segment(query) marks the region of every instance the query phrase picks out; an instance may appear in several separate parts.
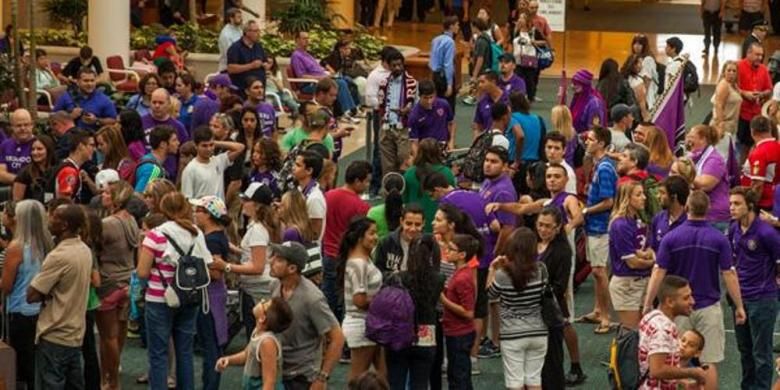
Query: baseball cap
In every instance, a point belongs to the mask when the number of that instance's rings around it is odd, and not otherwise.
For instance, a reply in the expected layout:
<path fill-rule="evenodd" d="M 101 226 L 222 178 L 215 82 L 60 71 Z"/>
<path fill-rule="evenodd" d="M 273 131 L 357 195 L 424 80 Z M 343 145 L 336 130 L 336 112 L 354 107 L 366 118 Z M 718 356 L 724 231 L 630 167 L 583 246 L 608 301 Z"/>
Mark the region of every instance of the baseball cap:
<path fill-rule="evenodd" d="M 113 169 L 105 169 L 98 172 L 95 177 L 95 183 L 100 190 L 105 186 L 110 184 L 115 183 L 121 180 L 117 171 Z"/>
<path fill-rule="evenodd" d="M 613 122 L 617 122 L 621 120 L 627 116 L 627 115 L 632 114 L 631 108 L 625 104 L 620 103 L 612 107 L 610 114 L 610 118 Z"/>
<path fill-rule="evenodd" d="M 190 202 L 193 206 L 200 207 L 204 208 L 210 215 L 217 219 L 222 218 L 228 214 L 228 210 L 224 202 L 221 198 L 211 195 L 207 195 L 198 199 L 191 199 Z"/>
<path fill-rule="evenodd" d="M 272 256 L 277 256 L 283 258 L 292 264 L 295 264 L 301 272 L 305 269 L 309 258 L 307 251 L 303 245 L 297 242 L 292 241 L 288 241 L 281 244 L 270 244 Z"/>
<path fill-rule="evenodd" d="M 230 78 L 227 74 L 222 73 L 214 76 L 208 82 L 209 86 L 218 86 L 227 87 L 233 90 L 238 90 L 239 88 L 233 84 Z"/>
<path fill-rule="evenodd" d="M 240 196 L 243 200 L 250 200 L 255 202 L 264 204 L 271 205 L 274 197 L 273 192 L 269 187 L 263 183 L 253 182 L 246 189 Z"/>
<path fill-rule="evenodd" d="M 508 62 L 515 63 L 516 61 L 514 55 L 510 53 L 504 53 L 500 56 L 499 57 L 499 61 L 502 62 Z"/>
<path fill-rule="evenodd" d="M 315 129 L 319 129 L 324 127 L 328 124 L 331 119 L 331 117 L 329 113 L 322 109 L 320 109 L 308 115 L 307 119 L 310 128 Z"/>

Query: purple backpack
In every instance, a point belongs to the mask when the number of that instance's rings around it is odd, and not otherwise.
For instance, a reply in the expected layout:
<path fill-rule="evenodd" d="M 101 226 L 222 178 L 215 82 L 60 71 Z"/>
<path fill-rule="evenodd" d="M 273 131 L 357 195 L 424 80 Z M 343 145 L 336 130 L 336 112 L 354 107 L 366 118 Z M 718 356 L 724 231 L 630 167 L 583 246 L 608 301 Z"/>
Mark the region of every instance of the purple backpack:
<path fill-rule="evenodd" d="M 398 351 L 412 346 L 417 341 L 415 306 L 409 291 L 404 287 L 397 276 L 390 276 L 380 291 L 375 295 L 370 304 L 366 320 L 366 334 L 367 338 L 394 351 Z"/>

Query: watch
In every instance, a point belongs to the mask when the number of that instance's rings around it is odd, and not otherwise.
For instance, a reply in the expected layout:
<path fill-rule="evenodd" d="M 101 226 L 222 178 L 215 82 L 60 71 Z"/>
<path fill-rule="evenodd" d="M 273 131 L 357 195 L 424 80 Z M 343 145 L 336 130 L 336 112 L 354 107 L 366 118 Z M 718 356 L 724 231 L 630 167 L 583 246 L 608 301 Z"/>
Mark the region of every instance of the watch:
<path fill-rule="evenodd" d="M 317 381 L 327 382 L 329 378 L 329 373 L 328 373 L 324 371 L 319 371 L 316 376 L 315 379 Z"/>
<path fill-rule="evenodd" d="M 583 216 L 587 215 L 588 211 L 588 208 L 583 208 L 582 212 Z"/>
<path fill-rule="evenodd" d="M 233 265 L 229 263 L 227 264 L 226 264 L 224 269 L 225 273 L 231 273 L 232 266 Z"/>

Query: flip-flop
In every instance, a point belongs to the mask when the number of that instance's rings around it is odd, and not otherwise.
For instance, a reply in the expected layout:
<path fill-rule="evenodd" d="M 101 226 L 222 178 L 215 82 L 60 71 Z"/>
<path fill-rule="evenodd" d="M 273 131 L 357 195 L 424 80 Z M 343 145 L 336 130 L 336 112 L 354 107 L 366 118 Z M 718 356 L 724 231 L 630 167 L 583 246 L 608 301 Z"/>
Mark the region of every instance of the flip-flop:
<path fill-rule="evenodd" d="M 613 329 L 612 324 L 599 324 L 593 329 L 594 334 L 606 334 L 610 333 Z"/>
<path fill-rule="evenodd" d="M 591 313 L 582 316 L 575 319 L 575 322 L 578 323 L 599 324 L 601 323 L 599 319 L 597 319 L 595 314 L 591 312 Z"/>

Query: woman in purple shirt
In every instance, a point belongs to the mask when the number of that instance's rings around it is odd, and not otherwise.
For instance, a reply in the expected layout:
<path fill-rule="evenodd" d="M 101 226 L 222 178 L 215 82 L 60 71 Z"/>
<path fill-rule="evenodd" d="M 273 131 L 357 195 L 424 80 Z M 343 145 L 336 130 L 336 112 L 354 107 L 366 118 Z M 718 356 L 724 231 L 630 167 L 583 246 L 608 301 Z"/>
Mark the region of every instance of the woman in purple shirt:
<path fill-rule="evenodd" d="M 293 241 L 304 244 L 318 240 L 319 236 L 312 226 L 307 213 L 306 204 L 306 200 L 302 193 L 295 188 L 284 193 L 279 206 L 279 217 L 284 226 L 282 242 Z"/>
<path fill-rule="evenodd" d="M 715 146 L 719 138 L 716 133 L 715 129 L 707 125 L 697 125 L 690 130 L 686 138 L 687 147 L 691 151 L 689 156 L 695 165 L 696 176 L 693 182 L 693 188 L 704 191 L 710 199 L 710 207 L 706 219 L 719 230 L 725 233 L 730 219 L 729 208 L 729 192 L 728 173 L 725 160 L 717 150 Z"/>
<path fill-rule="evenodd" d="M 616 205 L 613 209 L 608 232 L 609 236 L 609 257 L 613 276 L 609 284 L 610 299 L 622 325 L 632 329 L 636 328 L 641 318 L 641 307 L 644 295 L 654 261 L 651 253 L 644 249 L 646 238 L 646 227 L 641 221 L 638 213 L 644 209 L 646 197 L 641 184 L 633 181 L 620 185 Z"/>
<path fill-rule="evenodd" d="M 253 77 L 247 77 L 247 87 L 245 91 L 247 98 L 245 106 L 254 107 L 258 115 L 259 120 L 258 125 L 264 136 L 271 137 L 276 127 L 276 113 L 272 105 L 265 101 L 265 86 L 261 80 Z"/>
<path fill-rule="evenodd" d="M 650 153 L 650 158 L 646 169 L 648 173 L 654 175 L 660 181 L 668 176 L 671 166 L 674 161 L 674 157 L 668 143 L 665 133 L 655 126 L 649 127 L 645 138 L 642 143 L 647 146 Z"/>

